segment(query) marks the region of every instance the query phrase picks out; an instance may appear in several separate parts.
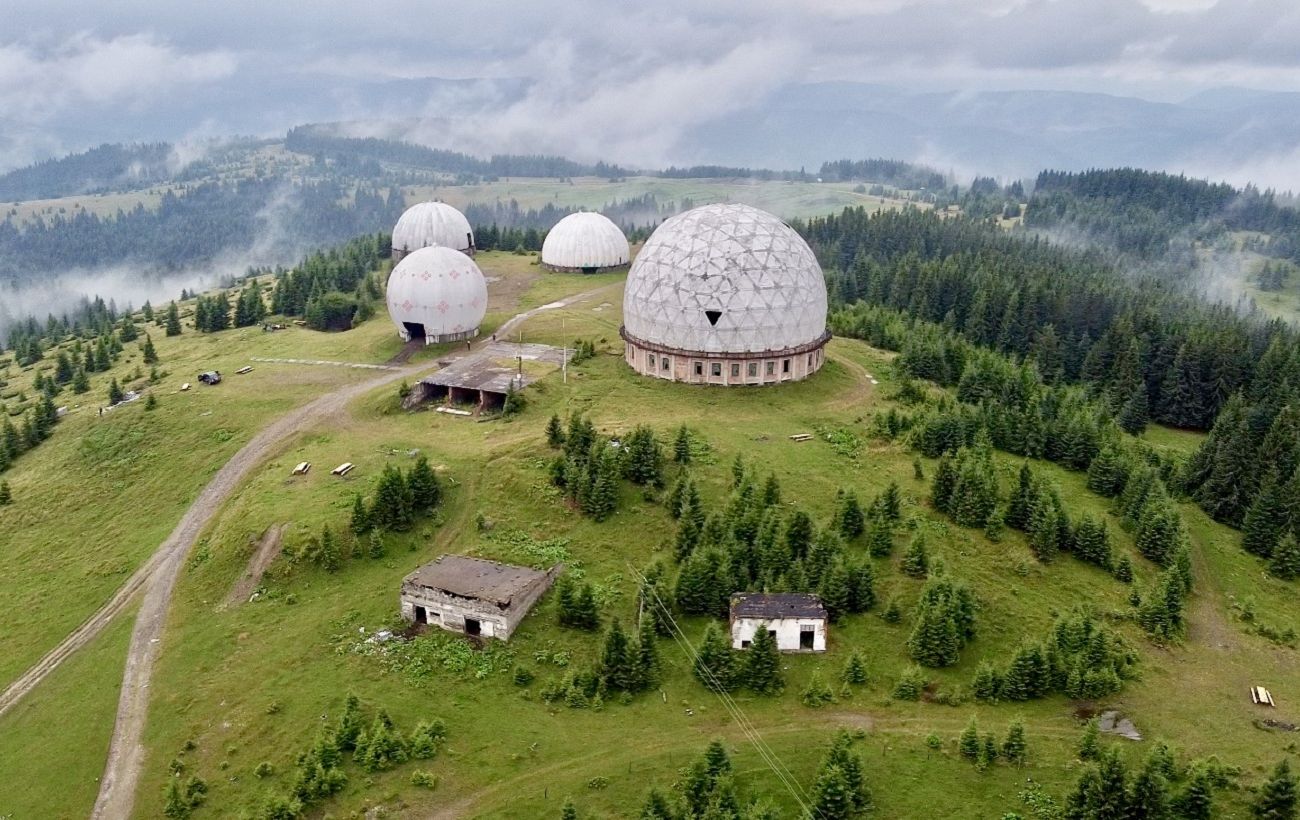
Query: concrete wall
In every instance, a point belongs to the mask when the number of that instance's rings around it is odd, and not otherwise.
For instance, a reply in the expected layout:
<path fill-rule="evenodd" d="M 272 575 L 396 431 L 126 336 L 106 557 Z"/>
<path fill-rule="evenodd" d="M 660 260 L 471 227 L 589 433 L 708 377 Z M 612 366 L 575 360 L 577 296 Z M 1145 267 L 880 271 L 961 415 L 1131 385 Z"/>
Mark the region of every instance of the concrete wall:
<path fill-rule="evenodd" d="M 808 628 L 814 632 L 812 652 L 826 652 L 827 627 L 825 619 L 807 618 L 786 618 L 776 619 L 736 618 L 731 623 L 732 648 L 737 649 L 746 649 L 759 628 L 775 631 L 778 649 L 784 652 L 809 651 L 801 649 L 800 642 L 801 633 Z"/>
<path fill-rule="evenodd" d="M 417 620 L 416 606 L 425 607 L 428 625 L 435 625 L 449 631 L 464 633 L 466 617 L 480 622 L 480 636 L 507 640 L 531 608 L 553 584 L 563 569 L 563 565 L 557 565 L 547 572 L 543 580 L 514 600 L 508 609 L 502 609 L 490 603 L 451 595 L 413 584 L 404 584 L 400 596 L 401 616 L 412 623 Z"/>
<path fill-rule="evenodd" d="M 731 358 L 723 356 L 696 356 L 649 351 L 631 342 L 625 342 L 625 362 L 640 374 L 680 382 L 729 386 L 755 386 L 802 380 L 819 370 L 825 360 L 824 347 L 810 351 L 772 358 Z"/>

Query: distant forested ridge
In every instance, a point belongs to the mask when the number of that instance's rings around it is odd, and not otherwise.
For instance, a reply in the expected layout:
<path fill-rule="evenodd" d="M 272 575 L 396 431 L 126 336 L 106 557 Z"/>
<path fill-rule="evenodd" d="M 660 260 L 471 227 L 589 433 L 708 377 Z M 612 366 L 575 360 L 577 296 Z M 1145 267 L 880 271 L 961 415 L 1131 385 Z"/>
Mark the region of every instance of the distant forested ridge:
<path fill-rule="evenodd" d="M 207 264 L 229 252 L 257 251 L 262 263 L 291 258 L 309 248 L 333 244 L 361 234 L 390 229 L 404 209 L 400 192 L 345 186 L 334 182 L 295 183 L 272 178 L 198 184 L 181 193 L 166 192 L 155 210 L 140 206 L 105 218 L 82 210 L 68 216 L 60 214 L 50 219 L 38 218 L 19 227 L 11 218 L 0 223 L 0 282 L 20 284 L 50 271 L 128 264 L 139 265 L 143 271 L 164 272 Z"/>
<path fill-rule="evenodd" d="M 1119 251 L 1149 260 L 1157 259 L 1194 240 L 1211 241 L 1227 231 L 1249 231 L 1269 234 L 1269 240 L 1253 244 L 1251 248 L 1271 256 L 1300 261 L 1300 211 L 1278 203 L 1274 193 L 1249 186 L 1239 190 L 1230 185 L 1131 168 L 1078 172 L 1045 171 L 1039 174 L 1025 216 L 1026 227 L 1048 229 L 1064 227 L 1081 231 Z"/>
<path fill-rule="evenodd" d="M 168 163 L 174 149 L 167 142 L 131 145 L 107 144 L 83 152 L 44 161 L 0 175 L 0 201 L 14 201 L 55 198 L 79 194 L 148 186 L 166 180 L 170 175 Z"/>
<path fill-rule="evenodd" d="M 823 163 L 818 174 L 825 181 L 859 181 L 885 184 L 904 189 L 938 191 L 948 187 L 949 181 L 945 175 L 935 169 L 902 161 L 877 158 L 862 160 L 843 159 Z"/>
<path fill-rule="evenodd" d="M 356 161 L 369 160 L 452 174 L 469 174 L 490 177 L 514 176 L 519 177 L 621 176 L 629 174 L 627 170 L 601 162 L 589 165 L 554 156 L 500 154 L 485 160 L 464 153 L 438 149 L 403 141 L 374 138 L 354 138 L 329 135 L 318 126 L 302 126 L 290 129 L 285 140 L 285 147 L 292 152 Z"/>

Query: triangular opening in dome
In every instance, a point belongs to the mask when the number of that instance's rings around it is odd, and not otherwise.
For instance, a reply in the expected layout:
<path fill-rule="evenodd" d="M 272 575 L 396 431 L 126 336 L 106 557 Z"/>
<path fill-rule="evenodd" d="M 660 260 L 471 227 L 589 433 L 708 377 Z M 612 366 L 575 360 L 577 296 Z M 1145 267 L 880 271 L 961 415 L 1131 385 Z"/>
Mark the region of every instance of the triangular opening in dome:
<path fill-rule="evenodd" d="M 715 310 L 704 310 L 705 314 L 708 319 L 711 326 L 716 326 L 717 323 L 722 313 L 722 311 L 714 309 Z"/>

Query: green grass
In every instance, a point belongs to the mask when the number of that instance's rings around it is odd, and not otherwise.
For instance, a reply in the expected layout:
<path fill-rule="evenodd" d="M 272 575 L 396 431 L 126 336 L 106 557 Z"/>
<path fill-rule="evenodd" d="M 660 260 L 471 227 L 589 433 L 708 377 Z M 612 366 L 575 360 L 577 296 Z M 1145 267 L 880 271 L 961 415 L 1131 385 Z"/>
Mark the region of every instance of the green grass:
<path fill-rule="evenodd" d="M 712 736 L 723 736 L 735 749 L 742 793 L 763 793 L 792 808 L 716 700 L 695 681 L 684 656 L 666 641 L 663 690 L 591 711 L 548 706 L 536 694 L 548 679 L 595 661 L 600 638 L 557 628 L 552 597 L 543 600 L 508 644 L 493 650 L 537 673 L 528 691 L 515 686 L 508 671 L 410 673 L 353 650 L 362 633 L 394 623 L 400 579 L 413 568 L 448 550 L 529 563 L 528 540 L 561 539 L 569 570 L 597 583 L 608 614 L 629 623 L 635 618 L 634 570 L 667 556 L 674 529 L 662 507 L 626 487 L 618 514 L 598 525 L 568 509 L 548 482 L 543 427 L 551 413 L 587 412 L 605 433 L 648 423 L 666 437 L 684 422 L 709 444 L 711 456 L 691 469 L 711 507 L 724 502 L 737 452 L 762 476 L 775 471 L 787 501 L 826 521 L 839 487 L 852 487 L 865 503 L 893 479 L 903 487 L 906 515 L 931 534 L 931 554 L 977 591 L 977 635 L 955 667 L 930 673 L 939 694 L 960 694 L 983 658 L 1004 664 L 1023 640 L 1041 638 L 1057 614 L 1083 603 L 1120 616 L 1118 627 L 1141 654 L 1141 677 L 1107 702 L 1129 713 L 1147 737 L 1170 739 L 1185 759 L 1216 754 L 1255 782 L 1285 752 L 1288 736 L 1256 730 L 1246 685 L 1269 685 L 1287 713 L 1297 669 L 1295 651 L 1255 634 L 1255 624 L 1293 626 L 1294 586 L 1264 579 L 1257 561 L 1241 552 L 1236 534 L 1184 507 L 1197 558 L 1198 585 L 1183 646 L 1155 648 L 1128 622 L 1130 588 L 1069 556 L 1041 566 L 1016 532 L 996 543 L 930 512 L 927 483 L 913 479 L 911 452 L 867 434 L 871 414 L 887 407 L 896 384 L 888 355 L 852 340 L 834 340 L 826 368 L 808 382 L 763 389 L 720 390 L 642 379 L 624 367 L 617 333 L 621 294 L 617 277 L 543 274 L 527 257 L 484 253 L 479 262 L 516 307 L 539 306 L 567 294 L 602 288 L 585 302 L 540 312 L 522 326 L 526 341 L 600 340 L 598 357 L 528 388 L 529 407 L 518 420 L 483 422 L 398 409 L 394 389 L 357 400 L 348 416 L 300 433 L 248 479 L 201 539 L 176 592 L 155 678 L 138 815 L 158 816 L 169 762 L 191 741 L 186 765 L 210 783 L 211 797 L 196 817 L 253 811 L 268 792 L 287 790 L 294 758 L 355 691 L 371 715 L 382 706 L 407 731 L 420 719 L 442 716 L 450 727 L 448 747 L 436 760 L 370 776 L 349 765 L 349 787 L 324 809 L 337 817 L 378 805 L 416 817 L 450 805 L 467 817 L 556 816 L 566 795 L 595 816 L 632 816 L 651 782 L 666 788 Z M 923 585 L 896 570 L 907 536 L 899 535 L 893 557 L 875 560 L 879 599 L 898 598 L 907 615 L 897 626 L 870 612 L 833 627 L 827 655 L 786 657 L 787 691 L 778 698 L 737 697 L 740 706 L 807 787 L 825 743 L 837 726 L 858 729 L 879 817 L 992 816 L 1023 808 L 1018 795 L 1029 776 L 1059 799 L 1078 775 L 1076 704 L 1059 696 L 1025 704 L 943 706 L 892 702 L 887 695 L 905 667 L 911 608 Z M 67 500 L 101 461 L 59 461 L 59 446 L 77 452 L 111 431 L 108 453 L 132 452 L 161 472 L 160 485 L 138 490 L 130 480 L 91 496 L 100 519 L 127 521 L 178 482 L 198 487 L 229 451 L 192 439 L 172 440 L 206 419 L 185 401 L 227 412 L 237 436 L 247 436 L 275 401 L 287 406 L 354 371 L 266 364 L 215 389 L 168 397 L 148 421 L 139 406 L 69 424 L 15 472 L 15 489 Z M 355 493 L 368 493 L 385 464 L 411 465 L 413 449 L 428 455 L 447 481 L 447 502 L 437 517 L 389 540 L 383 559 L 355 557 L 337 575 L 277 559 L 255 602 L 227 607 L 226 599 L 266 528 L 282 524 L 291 550 L 326 525 L 343 530 Z M 380 361 L 396 349 L 391 328 L 380 318 L 348 334 L 188 334 L 162 355 L 193 365 L 222 354 L 223 370 L 251 355 Z M 1030 765 L 1024 772 L 1001 764 L 981 775 L 954 753 L 955 738 L 972 713 L 999 736 L 1016 715 L 1029 725 Z M 99 551 L 66 547 L 49 560 L 43 577 L 3 581 L 49 619 L 76 600 L 42 601 L 99 559 Z M 1042 463 L 1072 511 L 1107 518 L 1116 547 L 1134 558 L 1140 591 L 1155 575 L 1104 500 L 1086 491 L 1082 475 Z M 868 658 L 869 685 L 823 710 L 804 708 L 797 695 L 816 669 L 838 690 L 838 671 L 853 648 Z M 796 444 L 788 435 L 819 430 L 846 430 L 859 444 L 850 456 L 821 439 Z M 52 752 L 51 781 L 60 783 L 88 743 L 75 739 Z M 346 479 L 319 469 L 295 479 L 288 470 L 301 460 L 358 465 Z M 1196 444 L 1191 435 L 1152 427 L 1148 441 L 1185 452 Z M 77 709 L 76 693 L 50 686 L 50 708 Z M 432 792 L 408 784 L 413 769 L 433 771 L 441 782 Z M 1020 461 L 998 455 L 1002 485 L 1009 490 Z M 59 531 L 51 521 L 33 543 L 95 525 L 82 520 Z M 488 317 L 492 327 L 514 311 L 503 295 Z M 177 502 L 155 527 L 164 534 L 184 504 Z M 1140 759 L 1151 743 L 1122 743 L 1130 759 Z M 1234 606 L 1249 598 L 1256 621 L 1243 621 Z M 1245 793 L 1221 795 L 1221 806 L 1240 808 Z M 252 776 L 263 760 L 276 767 L 270 779 Z M 41 632 L 48 643 L 63 635 L 64 624 Z M 944 741 L 938 752 L 923 743 L 932 731 Z M 148 554 L 148 539 L 140 535 L 131 555 Z M 691 618 L 685 630 L 698 637 L 705 623 Z M 34 727 L 13 734 L 15 744 L 34 736 Z M 114 443 L 135 429 L 139 444 Z M 37 556 L 9 559 L 17 569 Z"/>
<path fill-rule="evenodd" d="M 85 818 L 93 806 L 108 750 L 120 689 L 122 670 L 135 613 L 134 606 L 120 616 L 86 648 L 69 659 L 66 664 L 0 720 L 0 770 L 6 774 L 0 780 L 0 817 Z"/>

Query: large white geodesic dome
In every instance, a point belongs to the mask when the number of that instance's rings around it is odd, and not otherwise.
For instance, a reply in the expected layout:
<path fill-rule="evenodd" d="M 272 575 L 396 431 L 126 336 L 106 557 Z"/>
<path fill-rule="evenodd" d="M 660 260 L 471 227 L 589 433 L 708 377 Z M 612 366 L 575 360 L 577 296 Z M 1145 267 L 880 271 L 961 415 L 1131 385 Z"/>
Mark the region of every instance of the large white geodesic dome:
<path fill-rule="evenodd" d="M 438 245 L 471 254 L 474 248 L 472 229 L 466 217 L 457 209 L 445 203 L 429 201 L 419 203 L 407 209 L 398 220 L 392 232 L 392 248 L 395 258 L 399 259 L 404 255 L 424 247 Z"/>
<path fill-rule="evenodd" d="M 651 236 L 633 262 L 626 284 L 623 305 L 625 339 L 644 347 L 710 355 L 775 353 L 816 348 L 826 342 L 827 293 L 822 270 L 810 248 L 794 230 L 770 213 L 742 204 L 715 204 L 696 208 L 666 220 Z"/>
<path fill-rule="evenodd" d="M 473 260 L 461 252 L 439 245 L 419 249 L 408 254 L 395 266 L 389 277 L 386 298 L 389 314 L 404 341 L 422 337 L 427 344 L 439 343 L 471 338 L 476 335 L 486 311 L 488 294 L 485 277 Z"/>
<path fill-rule="evenodd" d="M 604 215 L 592 212 L 577 212 L 564 217 L 548 232 L 541 250 L 542 265 L 559 270 L 592 272 L 627 265 L 630 259 L 629 244 L 621 229 Z"/>

